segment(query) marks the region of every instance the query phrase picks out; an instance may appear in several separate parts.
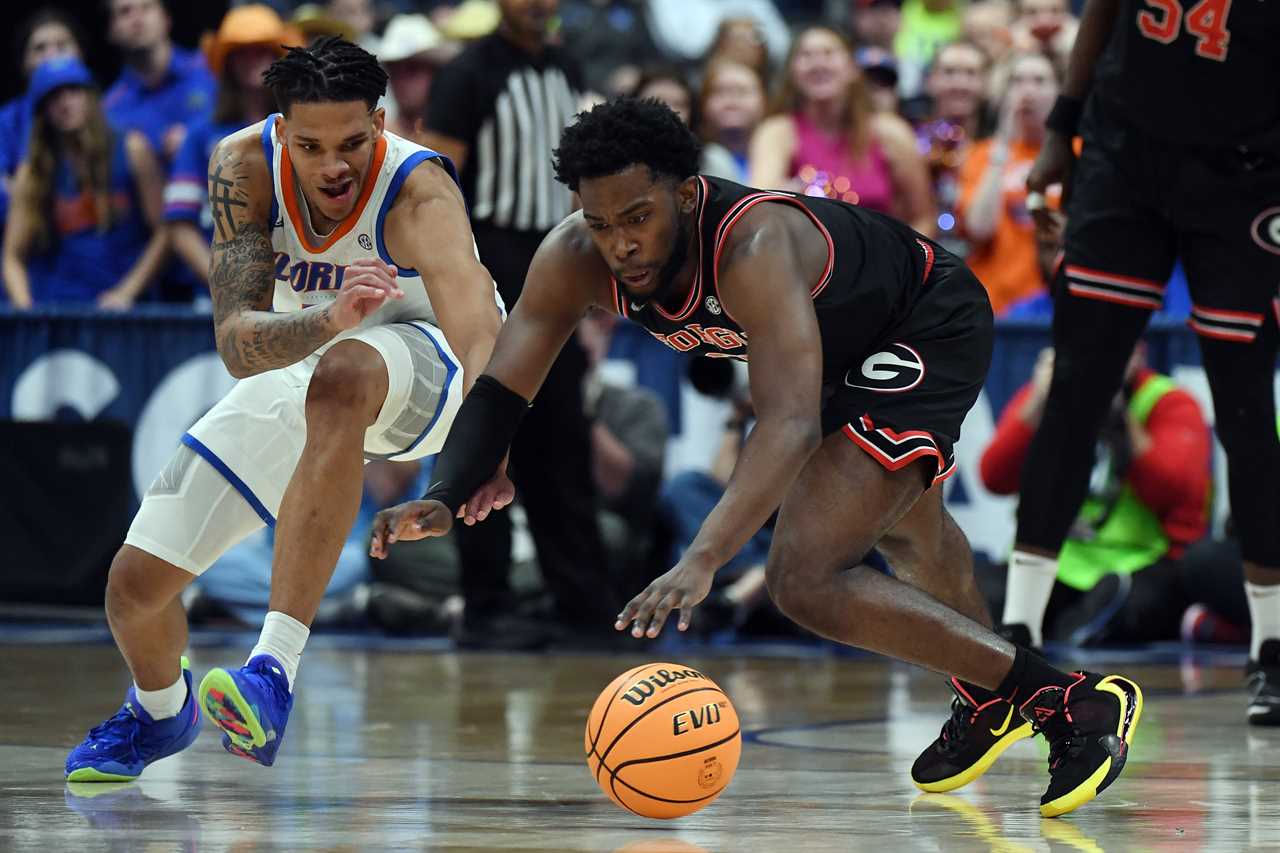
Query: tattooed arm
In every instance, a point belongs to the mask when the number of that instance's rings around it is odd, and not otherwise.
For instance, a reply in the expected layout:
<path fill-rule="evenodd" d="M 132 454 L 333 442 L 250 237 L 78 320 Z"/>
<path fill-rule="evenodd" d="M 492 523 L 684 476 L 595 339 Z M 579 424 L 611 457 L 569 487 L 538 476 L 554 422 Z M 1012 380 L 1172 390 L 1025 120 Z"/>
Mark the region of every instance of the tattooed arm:
<path fill-rule="evenodd" d="M 350 265 L 341 290 L 332 303 L 291 312 L 273 313 L 274 259 L 268 228 L 273 188 L 260 141 L 261 122 L 224 139 L 215 149 L 209 163 L 208 188 L 214 223 L 209 279 L 218 351 L 229 372 L 238 379 L 297 363 L 343 330 L 352 328 L 389 298 L 404 296 L 394 283 L 394 272 L 379 260 L 363 261 Z"/>

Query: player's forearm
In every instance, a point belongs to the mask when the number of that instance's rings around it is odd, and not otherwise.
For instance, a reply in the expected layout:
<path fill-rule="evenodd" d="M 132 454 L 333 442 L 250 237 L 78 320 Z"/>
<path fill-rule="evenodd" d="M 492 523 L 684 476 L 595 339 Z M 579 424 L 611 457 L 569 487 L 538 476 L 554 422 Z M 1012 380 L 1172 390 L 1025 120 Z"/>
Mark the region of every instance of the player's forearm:
<path fill-rule="evenodd" d="M 219 324 L 215 330 L 219 354 L 231 375 L 239 379 L 295 364 L 333 338 L 337 331 L 331 320 L 328 306 L 314 306 L 303 310 L 279 314 L 263 311 L 245 311 Z"/>
<path fill-rule="evenodd" d="M 1119 8 L 1119 0 L 1087 0 L 1075 41 L 1072 47 L 1061 95 L 1083 100 L 1090 88 L 1094 64 L 1106 45 L 1115 24 Z"/>
<path fill-rule="evenodd" d="M 454 514 L 498 468 L 528 407 L 528 402 L 492 377 L 486 375 L 479 378 L 473 392 L 467 395 L 455 418 L 433 472 L 433 483 L 423 499 L 440 501 Z"/>
<path fill-rule="evenodd" d="M 209 283 L 214 305 L 214 323 L 217 348 L 228 371 L 238 379 L 294 364 L 336 335 L 339 328 L 331 321 L 330 306 L 315 306 L 299 311 L 278 314 L 260 309 L 267 307 L 274 276 L 273 251 L 264 224 L 255 222 L 242 224 L 229 238 L 213 244 Z"/>
<path fill-rule="evenodd" d="M 713 569 L 723 566 L 750 540 L 776 510 L 804 464 L 821 444 L 820 430 L 815 418 L 760 419 L 746 441 L 724 495 L 707 518 L 683 559 L 698 561 Z"/>
<path fill-rule="evenodd" d="M 500 324 L 495 318 L 492 324 L 482 322 L 480 326 L 469 331 L 461 350 L 457 353 L 463 368 L 463 394 L 469 393 L 476 379 L 482 374 L 492 355 Z"/>
<path fill-rule="evenodd" d="M 475 381 L 489 364 L 498 334 L 502 327 L 501 315 L 492 297 L 493 287 L 492 280 L 483 268 L 477 267 L 481 273 L 465 287 L 460 287 L 448 295 L 452 301 L 441 298 L 437 303 L 440 327 L 450 347 L 459 360 L 463 370 L 463 394 L 469 393 Z"/>

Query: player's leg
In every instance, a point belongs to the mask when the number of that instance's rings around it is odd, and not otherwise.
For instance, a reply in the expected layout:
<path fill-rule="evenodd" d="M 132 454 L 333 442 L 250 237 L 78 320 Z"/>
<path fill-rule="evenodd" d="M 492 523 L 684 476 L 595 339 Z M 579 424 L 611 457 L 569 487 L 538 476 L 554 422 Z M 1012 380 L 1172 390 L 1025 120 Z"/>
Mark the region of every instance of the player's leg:
<path fill-rule="evenodd" d="M 872 650 L 943 673 L 953 673 L 992 690 L 999 688 L 1014 662 L 1015 648 L 980 622 L 958 612 L 925 591 L 863 564 L 864 556 L 911 511 L 924 492 L 925 484 L 916 464 L 895 470 L 885 469 L 840 433 L 829 435 L 798 476 L 780 508 L 766 570 L 769 592 L 783 612 L 800 624 L 829 639 Z"/>
<path fill-rule="evenodd" d="M 200 703 L 224 735 L 223 746 L 231 753 L 268 766 L 274 762 L 293 703 L 293 682 L 314 616 L 355 518 L 362 493 L 365 432 L 378 418 L 389 391 L 388 369 L 379 351 L 361 340 L 343 340 L 331 347 L 318 360 L 307 384 L 304 408 L 305 443 L 281 499 L 277 516 L 269 608 L 258 643 L 241 669 L 214 668 L 200 681 Z"/>
<path fill-rule="evenodd" d="M 1131 153 L 1105 154 L 1096 146 L 1086 146 L 1075 173 L 1065 238 L 1065 261 L 1056 279 L 1053 325 L 1054 369 L 1048 398 L 1024 466 L 1015 547 L 1009 563 L 1003 625 L 1026 625 L 1033 645 L 1041 645 L 1044 615 L 1057 573 L 1057 555 L 1087 493 L 1097 436 L 1112 400 L 1122 384 L 1125 366 L 1153 310 L 1160 305 L 1174 259 L 1174 235 L 1145 188 L 1145 166 Z"/>
<path fill-rule="evenodd" d="M 1092 798 L 1119 774 L 1140 709 L 1141 695 L 1136 685 L 1120 676 L 1087 676 L 1061 672 L 1027 650 L 1016 647 L 977 621 L 951 608 L 926 592 L 860 563 L 865 554 L 907 515 L 926 487 L 919 461 L 890 471 L 839 432 L 829 436 L 801 472 L 782 504 L 767 567 L 769 589 L 779 607 L 793 620 L 820 635 L 963 678 L 1017 704 L 1024 718 L 1039 725 L 1051 742 L 1052 780 L 1042 802 L 1042 813 L 1051 816 L 1070 811 Z"/>
<path fill-rule="evenodd" d="M 201 704 L 225 735 L 224 747 L 234 754 L 267 765 L 274 762 L 292 706 L 294 678 L 316 612 L 360 505 L 365 454 L 409 461 L 439 450 L 461 399 L 460 369 L 438 331 L 424 325 L 406 323 L 365 329 L 327 349 L 315 360 L 278 372 L 285 386 L 273 411 L 287 423 L 283 431 L 294 443 L 296 455 L 287 459 L 288 480 L 279 501 L 269 610 L 259 639 L 244 666 L 234 671 L 216 667 L 203 678 L 199 691 Z"/>
<path fill-rule="evenodd" d="M 363 486 L 364 432 L 377 420 L 388 392 L 388 372 L 381 354 L 361 340 L 340 341 L 321 357 L 308 385 L 305 408 L 307 435 L 303 451 L 281 502 L 276 529 L 269 609 L 307 626 L 313 620 L 338 557 L 358 511 Z M 286 667 L 293 667 L 294 661 L 282 661 Z"/>
<path fill-rule="evenodd" d="M 1241 543 L 1246 593 L 1252 624 L 1248 681 L 1249 692 L 1248 721 L 1260 725 L 1280 725 L 1280 442 L 1277 438 L 1274 387 L 1280 316 L 1280 206 L 1280 163 L 1227 151 L 1220 156 L 1187 158 L 1181 175 L 1189 196 L 1179 216 L 1182 233 L 1182 251 L 1194 307 L 1189 325 L 1197 333 L 1214 403 L 1215 429 L 1227 455 L 1231 515 Z"/>
<path fill-rule="evenodd" d="M 913 507 L 875 546 L 886 557 L 896 577 L 928 593 L 957 611 L 988 628 L 994 625 L 985 601 L 974 578 L 972 553 L 965 535 L 945 508 L 941 484 L 925 491 Z"/>
<path fill-rule="evenodd" d="M 983 626 L 991 629 L 992 620 L 974 578 L 972 554 L 966 538 L 944 506 L 941 486 L 928 489 L 911 510 L 875 546 L 886 557 L 896 577 L 924 591 Z M 911 775 L 916 786 L 928 792 L 943 792 L 962 787 L 982 775 L 1010 745 L 1033 734 L 1031 725 L 1015 714 L 1016 708 L 993 692 L 953 677 L 947 681 L 954 694 L 950 716 L 937 739 L 924 750 L 913 765 Z"/>
<path fill-rule="evenodd" d="M 94 730 L 67 756 L 66 773 L 69 781 L 117 781 L 135 778 L 147 764 L 185 748 L 195 740 L 199 730 L 199 712 L 190 672 L 181 655 L 187 643 L 187 621 L 179 597 L 185 587 L 208 568 L 225 550 L 265 523 L 224 476 L 186 445 L 180 447 L 149 489 L 109 573 L 105 607 L 112 634 L 135 680 L 120 711 Z"/>
<path fill-rule="evenodd" d="M 1241 544 L 1246 596 L 1251 618 L 1251 639 L 1247 679 L 1249 692 L 1248 721 L 1256 725 L 1280 726 L 1280 517 L 1280 444 L 1277 440 L 1274 389 L 1277 346 L 1274 327 L 1269 327 L 1251 346 L 1201 336 L 1201 350 L 1213 397 L 1217 435 L 1227 453 L 1228 484 L 1232 519 Z"/>

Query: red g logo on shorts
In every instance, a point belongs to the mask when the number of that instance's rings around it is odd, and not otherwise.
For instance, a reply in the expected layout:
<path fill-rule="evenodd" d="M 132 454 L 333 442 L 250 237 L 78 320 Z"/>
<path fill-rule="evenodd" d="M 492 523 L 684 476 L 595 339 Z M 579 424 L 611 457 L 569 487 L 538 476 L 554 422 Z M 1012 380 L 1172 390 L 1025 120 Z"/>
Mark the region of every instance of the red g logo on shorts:
<path fill-rule="evenodd" d="M 844 383 L 850 387 L 884 393 L 898 393 L 908 391 L 918 386 L 925 376 L 925 366 L 919 352 L 904 343 L 893 343 L 884 350 L 868 356 L 859 368 L 848 370 Z"/>
<path fill-rule="evenodd" d="M 1272 207 L 1261 212 L 1254 220 L 1251 226 L 1251 235 L 1255 243 L 1265 250 L 1275 254 L 1280 254 L 1280 207 Z"/>

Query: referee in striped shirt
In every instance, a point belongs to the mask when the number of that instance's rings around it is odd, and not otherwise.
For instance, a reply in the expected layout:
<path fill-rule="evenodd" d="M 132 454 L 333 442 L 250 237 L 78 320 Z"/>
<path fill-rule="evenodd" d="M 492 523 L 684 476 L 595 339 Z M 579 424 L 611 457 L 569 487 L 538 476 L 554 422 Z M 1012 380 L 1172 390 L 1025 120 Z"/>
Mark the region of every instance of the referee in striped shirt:
<path fill-rule="evenodd" d="M 498 31 L 471 44 L 433 79 L 424 125 L 427 144 L 450 157 L 459 169 L 481 259 L 491 273 L 509 310 L 518 301 L 528 267 L 544 235 L 572 211 L 570 191 L 553 178 L 552 152 L 576 111 L 581 87 L 579 71 L 562 51 L 548 43 L 548 28 L 559 0 L 498 0 L 502 16 Z M 578 635 L 607 634 L 621 604 L 609 578 L 596 512 L 596 497 L 590 474 L 590 439 L 582 392 L 587 362 L 581 347 L 569 344 L 562 351 L 512 444 L 510 471 L 526 513 L 545 584 L 554 597 L 560 623 Z M 505 616 L 510 607 L 511 522 L 502 511 L 473 527 L 455 525 L 466 609 L 459 644 L 472 647 L 533 648 L 550 640 L 541 627 Z"/>

